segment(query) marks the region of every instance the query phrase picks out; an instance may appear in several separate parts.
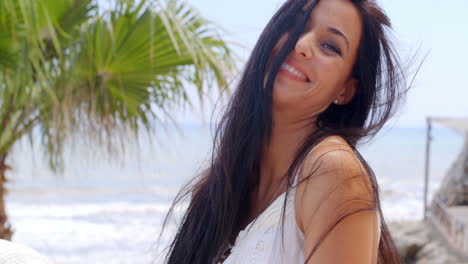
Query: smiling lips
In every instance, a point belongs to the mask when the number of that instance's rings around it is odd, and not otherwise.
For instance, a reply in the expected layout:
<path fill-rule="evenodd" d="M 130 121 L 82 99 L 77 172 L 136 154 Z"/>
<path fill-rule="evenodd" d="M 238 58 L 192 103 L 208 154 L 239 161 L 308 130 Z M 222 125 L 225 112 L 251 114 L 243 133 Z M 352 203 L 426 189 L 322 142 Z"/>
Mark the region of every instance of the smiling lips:
<path fill-rule="evenodd" d="M 285 62 L 284 62 L 280 69 L 280 72 L 295 80 L 303 82 L 310 82 L 310 81 L 302 70 L 295 64 L 289 61 Z"/>

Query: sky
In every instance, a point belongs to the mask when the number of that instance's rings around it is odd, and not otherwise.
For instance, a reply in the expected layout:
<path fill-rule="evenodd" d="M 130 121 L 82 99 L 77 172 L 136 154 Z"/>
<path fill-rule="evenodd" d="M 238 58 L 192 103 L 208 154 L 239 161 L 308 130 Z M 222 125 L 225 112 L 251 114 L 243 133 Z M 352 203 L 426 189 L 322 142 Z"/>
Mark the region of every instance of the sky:
<path fill-rule="evenodd" d="M 407 76 L 411 79 L 419 64 L 423 63 L 420 70 L 416 76 L 407 96 L 407 101 L 392 121 L 392 126 L 401 127 L 418 127 L 425 126 L 427 116 L 440 117 L 455 117 L 468 116 L 468 39 L 468 0 L 458 0 L 440 1 L 434 0 L 380 0 L 378 2 L 391 19 L 393 26 L 394 44 L 401 57 L 406 70 Z M 187 0 L 189 4 L 198 9 L 203 16 L 212 21 L 224 29 L 226 33 L 225 38 L 236 45 L 235 49 L 242 59 L 246 60 L 262 30 L 273 14 L 285 0 Z M 202 119 L 209 120 L 212 109 L 212 105 L 205 105 L 204 114 L 193 114 L 197 111 L 179 111 L 177 115 L 178 120 L 186 122 L 198 122 Z"/>

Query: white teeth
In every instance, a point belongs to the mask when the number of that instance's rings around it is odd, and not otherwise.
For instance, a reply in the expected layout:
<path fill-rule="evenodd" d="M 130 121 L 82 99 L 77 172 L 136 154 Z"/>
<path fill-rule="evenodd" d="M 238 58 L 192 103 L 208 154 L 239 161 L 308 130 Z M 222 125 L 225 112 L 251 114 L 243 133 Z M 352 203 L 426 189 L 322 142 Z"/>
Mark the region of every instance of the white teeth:
<path fill-rule="evenodd" d="M 286 63 L 285 63 L 281 66 L 285 69 L 295 75 L 303 79 L 307 79 L 307 77 L 305 76 L 290 65 Z"/>

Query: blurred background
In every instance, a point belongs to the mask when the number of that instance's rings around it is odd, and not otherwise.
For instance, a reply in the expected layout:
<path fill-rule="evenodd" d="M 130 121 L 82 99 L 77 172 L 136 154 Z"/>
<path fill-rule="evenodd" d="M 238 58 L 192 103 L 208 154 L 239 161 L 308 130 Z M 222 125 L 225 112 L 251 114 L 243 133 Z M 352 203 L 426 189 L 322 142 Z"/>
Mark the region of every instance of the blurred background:
<path fill-rule="evenodd" d="M 229 95 L 223 88 L 233 84 L 264 26 L 284 1 L 274 0 L 237 1 L 211 0 L 156 1 L 117 1 L 41 0 L 34 8 L 20 4 L 29 1 L 2 0 L 0 6 L 0 86 L 3 122 L 0 145 L 3 155 L 2 172 L 8 180 L 4 186 L 8 191 L 4 195 L 7 215 L 14 231 L 12 241 L 25 244 L 48 256 L 57 263 L 150 263 L 155 257 L 155 246 L 164 247 L 175 225 L 170 224 L 162 242 L 156 244 L 162 222 L 172 200 L 181 186 L 208 164 L 214 125 Z M 392 20 L 394 43 L 410 78 L 415 76 L 405 105 L 373 141 L 359 149 L 374 170 L 379 183 L 384 213 L 387 221 L 423 219 L 424 164 L 426 141 L 426 117 L 462 117 L 468 115 L 467 54 L 466 14 L 468 2 L 464 0 L 439 1 L 433 0 L 378 0 L 380 4 Z M 439 186 L 445 173 L 462 150 L 463 135 L 436 124 L 432 131 L 429 194 L 429 200 Z M 23 11 L 40 10 L 38 17 L 14 18 L 8 15 L 15 9 Z M 16 24 L 24 24 L 32 37 L 22 40 Z M 185 43 L 178 48 L 171 46 L 171 37 Z M 119 85 L 134 90 L 119 91 Z M 177 12 L 179 6 L 189 13 Z M 35 58 L 35 50 L 43 53 Z M 77 109 L 80 114 L 69 114 Z"/>

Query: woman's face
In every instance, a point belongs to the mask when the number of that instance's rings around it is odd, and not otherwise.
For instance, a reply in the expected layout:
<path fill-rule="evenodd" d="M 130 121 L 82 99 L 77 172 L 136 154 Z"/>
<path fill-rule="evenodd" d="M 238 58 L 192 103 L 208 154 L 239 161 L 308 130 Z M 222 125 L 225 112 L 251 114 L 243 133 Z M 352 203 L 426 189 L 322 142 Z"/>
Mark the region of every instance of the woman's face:
<path fill-rule="evenodd" d="M 357 87 L 357 81 L 350 76 L 357 57 L 358 49 L 361 37 L 361 18 L 357 9 L 349 0 L 321 0 L 314 9 L 303 33 L 297 42 L 295 48 L 286 59 L 275 80 L 273 88 L 273 102 L 275 110 L 285 112 L 292 118 L 301 120 L 315 116 L 327 109 L 329 105 L 337 99 L 339 104 L 346 104 L 351 100 Z M 272 56 L 275 56 L 288 36 L 284 34 L 273 50 Z"/>

